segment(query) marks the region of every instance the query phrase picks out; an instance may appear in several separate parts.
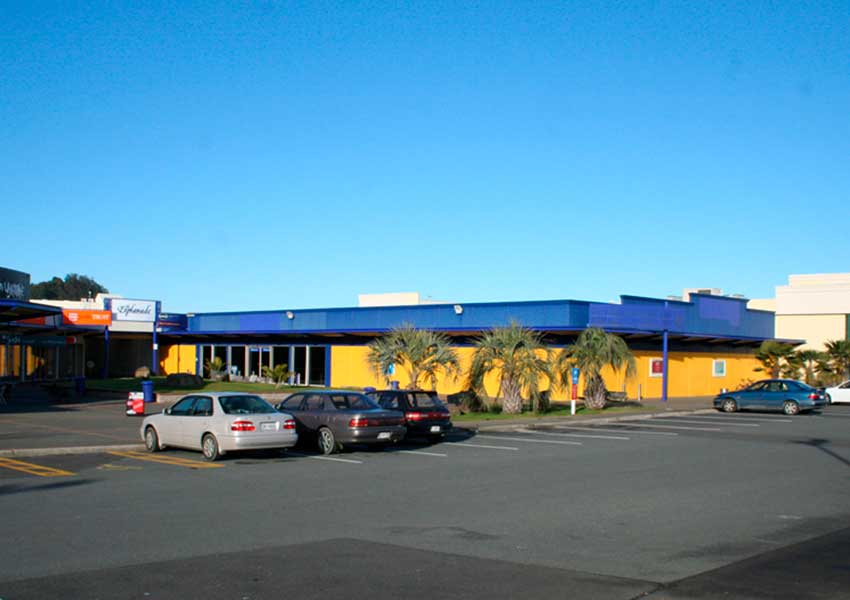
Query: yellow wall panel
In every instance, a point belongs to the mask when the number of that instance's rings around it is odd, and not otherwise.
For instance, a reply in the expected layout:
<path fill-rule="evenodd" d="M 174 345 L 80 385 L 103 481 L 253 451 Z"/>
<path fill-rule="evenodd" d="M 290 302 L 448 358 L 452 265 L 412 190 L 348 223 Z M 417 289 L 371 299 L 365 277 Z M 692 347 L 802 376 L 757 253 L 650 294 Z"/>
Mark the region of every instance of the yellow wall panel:
<path fill-rule="evenodd" d="M 196 371 L 196 346 L 192 345 L 169 345 L 161 348 L 160 353 L 160 374 L 165 375 L 180 373 L 189 373 L 194 374 Z"/>

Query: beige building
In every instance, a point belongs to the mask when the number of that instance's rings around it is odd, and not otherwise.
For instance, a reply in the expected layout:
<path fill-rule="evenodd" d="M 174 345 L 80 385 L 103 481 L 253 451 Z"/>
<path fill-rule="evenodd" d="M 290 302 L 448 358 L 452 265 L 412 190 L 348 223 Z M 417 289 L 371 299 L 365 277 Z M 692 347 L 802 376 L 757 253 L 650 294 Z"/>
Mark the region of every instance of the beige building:
<path fill-rule="evenodd" d="M 775 337 L 785 339 L 798 339 L 807 341 L 800 349 L 810 349 L 823 350 L 826 342 L 831 340 L 850 339 L 850 273 L 790 275 L 788 285 L 777 286 L 775 299 L 753 299 L 748 304 L 748 308 L 773 311 L 776 313 L 775 326 Z"/>

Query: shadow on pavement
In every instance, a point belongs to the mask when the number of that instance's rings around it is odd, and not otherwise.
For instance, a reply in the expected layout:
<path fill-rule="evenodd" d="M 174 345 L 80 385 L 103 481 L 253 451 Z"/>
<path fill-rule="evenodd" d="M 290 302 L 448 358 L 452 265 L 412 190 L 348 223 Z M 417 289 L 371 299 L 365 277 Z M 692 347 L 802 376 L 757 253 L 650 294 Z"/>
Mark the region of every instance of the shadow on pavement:
<path fill-rule="evenodd" d="M 830 443 L 829 440 L 817 438 L 813 438 L 808 440 L 794 441 L 791 443 L 812 447 L 822 452 L 849 467 L 850 467 L 850 460 L 848 460 L 827 447 Z"/>
<path fill-rule="evenodd" d="M 22 485 L 12 484 L 0 485 L 0 496 L 34 492 L 53 491 L 59 489 L 81 486 L 94 483 L 94 480 L 83 479 L 74 479 L 48 483 L 41 485 Z"/>

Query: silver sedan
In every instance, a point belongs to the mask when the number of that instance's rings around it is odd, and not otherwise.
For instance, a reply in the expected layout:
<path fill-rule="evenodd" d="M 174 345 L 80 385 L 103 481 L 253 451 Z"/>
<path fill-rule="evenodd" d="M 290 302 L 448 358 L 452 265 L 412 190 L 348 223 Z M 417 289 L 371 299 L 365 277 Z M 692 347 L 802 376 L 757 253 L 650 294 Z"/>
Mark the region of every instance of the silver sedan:
<path fill-rule="evenodd" d="M 152 415 L 144 419 L 140 431 L 148 452 L 155 452 L 170 446 L 202 451 L 206 460 L 213 461 L 227 452 L 240 450 L 286 448 L 294 446 L 297 442 L 296 423 L 291 415 L 279 412 L 259 396 L 241 393 L 205 393 L 186 396 L 160 414 Z"/>

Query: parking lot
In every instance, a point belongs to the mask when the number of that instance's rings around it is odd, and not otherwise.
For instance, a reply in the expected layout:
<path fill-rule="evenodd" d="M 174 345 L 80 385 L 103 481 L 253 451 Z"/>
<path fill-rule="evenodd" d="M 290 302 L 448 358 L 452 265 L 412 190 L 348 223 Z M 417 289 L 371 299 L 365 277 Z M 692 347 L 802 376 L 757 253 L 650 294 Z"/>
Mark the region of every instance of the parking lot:
<path fill-rule="evenodd" d="M 6 516 L 0 528 L 6 551 L 0 567 L 0 598 L 43 598 L 49 589 L 82 597 L 137 598 L 142 587 L 153 598 L 200 597 L 195 592 L 228 589 L 225 573 L 237 578 L 232 597 L 265 598 L 283 585 L 308 598 L 316 586 L 340 594 L 354 584 L 373 597 L 396 597 L 399 588 L 436 597 L 494 598 L 549 594 L 558 597 L 631 598 L 650 592 L 655 598 L 697 598 L 702 591 L 745 585 L 749 576 L 765 595 L 740 597 L 833 597 L 829 591 L 850 589 L 846 560 L 850 453 L 850 407 L 830 407 L 821 414 L 788 417 L 768 413 L 661 415 L 639 420 L 601 425 L 548 425 L 544 428 L 510 427 L 503 431 L 457 432 L 438 445 L 412 440 L 386 449 L 358 448 L 327 457 L 302 448 L 283 454 L 234 454 L 217 463 L 205 463 L 197 452 L 170 451 L 155 454 L 119 449 L 100 453 L 0 459 L 0 506 Z M 815 544 L 844 547 L 844 556 L 822 549 L 814 566 L 803 567 Z M 729 570 L 761 559 L 770 576 L 761 581 L 758 567 L 732 577 Z M 805 596 L 800 586 L 811 586 L 821 595 Z"/>

